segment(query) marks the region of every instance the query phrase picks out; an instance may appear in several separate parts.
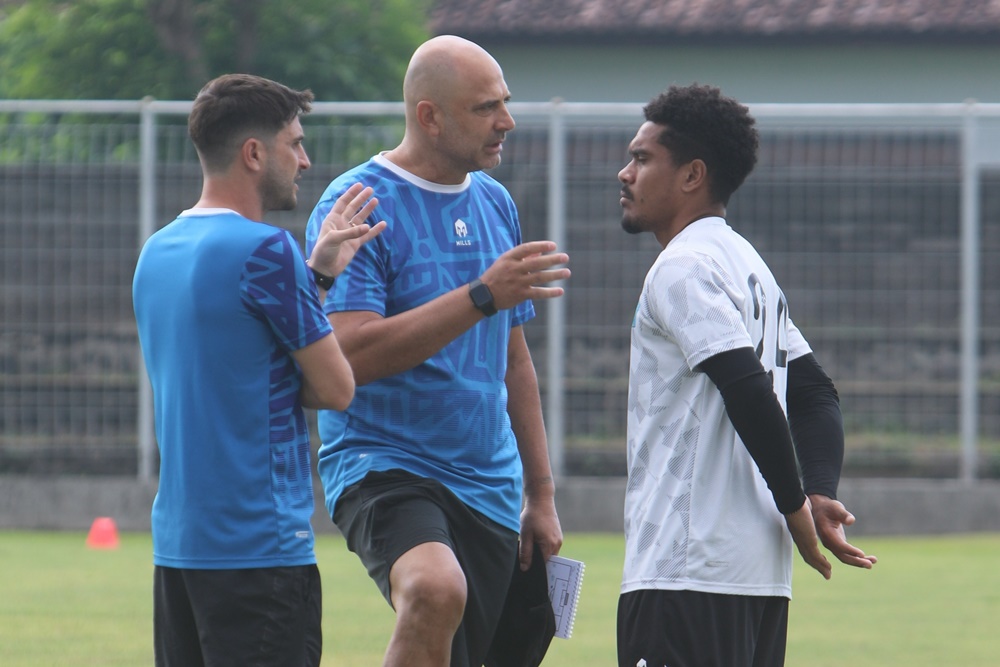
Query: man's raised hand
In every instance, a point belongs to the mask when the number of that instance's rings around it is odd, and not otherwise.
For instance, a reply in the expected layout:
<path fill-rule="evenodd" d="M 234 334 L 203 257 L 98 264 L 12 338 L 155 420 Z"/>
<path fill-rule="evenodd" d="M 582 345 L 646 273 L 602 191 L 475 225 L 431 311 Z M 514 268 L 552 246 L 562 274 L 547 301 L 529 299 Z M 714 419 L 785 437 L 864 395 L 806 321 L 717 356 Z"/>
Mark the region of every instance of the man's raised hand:
<path fill-rule="evenodd" d="M 310 267 L 324 275 L 335 276 L 339 275 L 355 255 L 360 246 L 379 235 L 387 227 L 384 220 L 371 227 L 365 222 L 373 212 L 379 199 L 372 197 L 373 189 L 356 182 L 338 198 L 321 225 L 309 262 Z"/>
<path fill-rule="evenodd" d="M 556 243 L 549 241 L 534 241 L 520 244 L 501 255 L 479 279 L 488 286 L 498 309 L 510 308 L 528 299 L 544 299 L 562 296 L 564 289 L 559 286 L 546 286 L 550 283 L 570 278 L 570 270 L 564 266 L 570 259 L 566 253 L 556 252 Z"/>

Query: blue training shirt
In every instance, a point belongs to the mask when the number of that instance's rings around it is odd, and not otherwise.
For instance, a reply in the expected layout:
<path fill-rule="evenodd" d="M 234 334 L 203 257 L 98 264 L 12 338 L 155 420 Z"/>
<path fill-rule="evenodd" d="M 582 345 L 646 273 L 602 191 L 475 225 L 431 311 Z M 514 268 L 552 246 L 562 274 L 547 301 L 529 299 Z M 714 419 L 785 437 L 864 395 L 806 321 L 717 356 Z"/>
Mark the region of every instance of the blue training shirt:
<path fill-rule="evenodd" d="M 133 282 L 133 302 L 144 360 L 153 389 L 156 431 L 160 455 L 159 485 L 152 512 L 154 564 L 177 568 L 222 569 L 315 564 L 314 536 L 309 522 L 314 509 L 308 429 L 300 399 L 301 375 L 290 353 L 332 333 L 301 251 L 288 231 L 245 218 L 227 209 L 190 209 L 150 237 L 141 251 Z"/>
<path fill-rule="evenodd" d="M 533 304 L 527 302 L 484 319 L 415 369 L 357 387 L 354 400 L 346 412 L 320 411 L 318 421 L 321 441 L 318 466 L 331 516 L 341 492 L 370 471 L 398 468 L 442 482 L 469 506 L 506 527 L 518 532 L 521 503 L 521 462 L 507 412 L 506 367 L 510 330 L 534 317 Z M 479 277 L 501 254 L 522 242 L 516 207 L 505 188 L 483 172 L 473 172 L 461 185 L 442 185 L 424 181 L 378 156 L 333 180 L 310 217 L 306 235 L 307 252 L 312 250 L 320 226 L 338 196 L 356 181 L 372 187 L 379 203 L 369 222 L 387 221 L 387 230 L 362 247 L 327 296 L 326 312 L 369 310 L 385 317 L 411 310 Z"/>

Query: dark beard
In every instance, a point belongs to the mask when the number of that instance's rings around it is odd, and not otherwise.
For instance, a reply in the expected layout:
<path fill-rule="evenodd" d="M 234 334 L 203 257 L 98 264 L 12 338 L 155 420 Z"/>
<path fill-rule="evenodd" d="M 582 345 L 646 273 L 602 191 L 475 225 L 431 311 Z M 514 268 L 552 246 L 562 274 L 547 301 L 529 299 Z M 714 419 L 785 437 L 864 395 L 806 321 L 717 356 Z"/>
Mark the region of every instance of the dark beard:
<path fill-rule="evenodd" d="M 270 178 L 266 178 L 261 182 L 259 190 L 263 205 L 264 211 L 287 211 L 294 210 L 297 205 L 297 199 L 294 184 L 284 184 Z"/>
<path fill-rule="evenodd" d="M 264 211 L 287 211 L 294 210 L 297 206 L 297 200 L 294 192 L 281 192 L 265 190 L 262 194 L 263 196 Z"/>
<path fill-rule="evenodd" d="M 621 227 L 626 233 L 634 235 L 639 234 L 645 231 L 639 220 L 627 215 L 623 215 L 621 222 Z"/>

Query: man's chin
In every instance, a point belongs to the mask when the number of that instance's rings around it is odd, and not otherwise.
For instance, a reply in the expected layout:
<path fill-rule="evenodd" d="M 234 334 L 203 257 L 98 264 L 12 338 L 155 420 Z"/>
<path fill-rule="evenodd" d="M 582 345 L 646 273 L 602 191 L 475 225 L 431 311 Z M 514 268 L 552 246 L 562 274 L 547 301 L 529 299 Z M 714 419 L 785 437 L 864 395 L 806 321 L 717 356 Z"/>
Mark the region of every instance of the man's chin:
<path fill-rule="evenodd" d="M 479 166 L 479 170 L 486 171 L 493 169 L 500 165 L 502 158 L 500 154 L 489 156 L 480 162 Z"/>
<path fill-rule="evenodd" d="M 623 217 L 621 221 L 621 226 L 624 231 L 629 234 L 639 234 L 645 231 L 637 221 L 629 217 Z"/>
<path fill-rule="evenodd" d="M 280 201 L 269 210 L 282 211 L 291 211 L 297 209 L 297 197 L 294 196 Z"/>

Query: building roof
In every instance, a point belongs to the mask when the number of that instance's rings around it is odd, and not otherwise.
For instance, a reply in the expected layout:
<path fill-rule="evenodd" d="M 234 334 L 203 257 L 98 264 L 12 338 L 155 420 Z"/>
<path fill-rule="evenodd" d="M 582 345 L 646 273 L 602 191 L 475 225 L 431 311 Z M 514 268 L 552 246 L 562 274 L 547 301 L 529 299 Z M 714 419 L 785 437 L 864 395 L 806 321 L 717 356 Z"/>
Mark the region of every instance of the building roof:
<path fill-rule="evenodd" d="M 535 41 L 540 38 L 609 40 L 664 38 L 686 40 L 725 37 L 740 39 L 805 38 L 890 38 L 911 40 L 1000 38 L 1000 0 L 435 0 L 430 16 L 430 31 L 435 34 L 456 34 L 471 38 L 488 38 L 509 41 Z"/>

